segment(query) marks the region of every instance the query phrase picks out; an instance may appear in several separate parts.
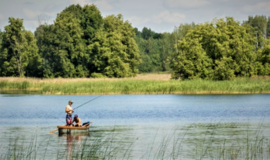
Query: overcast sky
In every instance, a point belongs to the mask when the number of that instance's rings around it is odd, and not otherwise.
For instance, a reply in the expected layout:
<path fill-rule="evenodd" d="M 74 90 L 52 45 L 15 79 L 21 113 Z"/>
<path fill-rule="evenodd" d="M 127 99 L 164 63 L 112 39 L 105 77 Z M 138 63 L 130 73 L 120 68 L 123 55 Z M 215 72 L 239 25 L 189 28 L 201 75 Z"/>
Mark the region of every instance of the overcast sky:
<path fill-rule="evenodd" d="M 270 0 L 0 0 L 0 29 L 4 31 L 4 26 L 8 25 L 8 18 L 11 17 L 24 19 L 24 25 L 26 30 L 30 30 L 34 32 L 39 24 L 39 19 L 44 22 L 44 20 L 52 24 L 58 12 L 59 13 L 65 8 L 72 4 L 79 4 L 83 6 L 86 4 L 95 4 L 100 10 L 103 17 L 113 14 L 121 14 L 124 16 L 124 20 L 131 22 L 133 27 L 137 27 L 141 30 L 143 27 L 147 27 L 157 32 L 172 32 L 175 26 L 178 26 L 182 23 L 192 23 L 190 22 L 201 23 L 210 21 L 214 18 L 223 18 L 230 15 L 240 22 L 247 19 L 248 15 L 263 15 L 270 16 Z"/>

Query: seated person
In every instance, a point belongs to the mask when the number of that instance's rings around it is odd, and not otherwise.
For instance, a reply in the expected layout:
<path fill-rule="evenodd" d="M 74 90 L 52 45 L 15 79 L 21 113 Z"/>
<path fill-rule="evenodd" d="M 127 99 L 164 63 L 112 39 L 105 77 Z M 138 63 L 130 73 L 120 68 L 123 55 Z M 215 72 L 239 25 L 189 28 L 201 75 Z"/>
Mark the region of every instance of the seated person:
<path fill-rule="evenodd" d="M 74 116 L 73 122 L 77 123 L 73 125 L 76 127 L 81 127 L 82 125 L 81 119 L 79 118 L 77 114 L 75 115 Z"/>

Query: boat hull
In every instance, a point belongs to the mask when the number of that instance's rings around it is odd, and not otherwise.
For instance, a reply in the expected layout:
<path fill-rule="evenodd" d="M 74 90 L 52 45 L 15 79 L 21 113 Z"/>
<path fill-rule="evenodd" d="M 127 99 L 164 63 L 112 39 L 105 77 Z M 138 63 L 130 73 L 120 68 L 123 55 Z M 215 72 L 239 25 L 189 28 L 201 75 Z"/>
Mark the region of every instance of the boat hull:
<path fill-rule="evenodd" d="M 90 127 L 92 122 L 89 122 L 91 123 L 87 126 L 78 127 L 70 126 L 57 126 L 58 130 L 58 133 L 61 134 L 70 134 L 74 132 L 86 132 L 88 131 Z"/>

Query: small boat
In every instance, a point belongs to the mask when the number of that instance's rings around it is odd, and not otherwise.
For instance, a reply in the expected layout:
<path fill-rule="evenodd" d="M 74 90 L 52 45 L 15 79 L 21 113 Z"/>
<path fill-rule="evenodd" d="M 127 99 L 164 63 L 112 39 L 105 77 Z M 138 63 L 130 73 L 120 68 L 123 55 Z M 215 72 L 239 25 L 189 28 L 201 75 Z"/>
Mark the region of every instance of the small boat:
<path fill-rule="evenodd" d="M 73 131 L 88 131 L 92 123 L 91 121 L 90 123 L 89 123 L 86 125 L 80 126 L 82 127 L 68 126 L 57 126 L 58 130 L 58 133 L 61 134 L 65 134 L 63 133 L 70 134 L 72 130 Z"/>

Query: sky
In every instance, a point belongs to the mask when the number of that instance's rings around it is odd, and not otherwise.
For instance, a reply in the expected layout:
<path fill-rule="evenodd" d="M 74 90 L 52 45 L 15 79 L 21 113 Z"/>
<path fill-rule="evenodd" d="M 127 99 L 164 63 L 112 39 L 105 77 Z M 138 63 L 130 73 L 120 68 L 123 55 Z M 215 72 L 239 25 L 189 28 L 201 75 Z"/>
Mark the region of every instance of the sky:
<path fill-rule="evenodd" d="M 211 21 L 215 18 L 224 18 L 230 16 L 241 22 L 247 20 L 248 16 L 261 15 L 270 16 L 270 0 L 0 0 L 0 30 L 4 31 L 4 26 L 8 25 L 8 18 L 11 17 L 23 19 L 25 29 L 34 32 L 39 25 L 40 24 L 47 23 L 52 24 L 56 18 L 57 14 L 70 5 L 75 4 L 79 4 L 83 6 L 87 4 L 95 4 L 99 9 L 103 17 L 113 14 L 115 15 L 122 14 L 125 20 L 127 20 L 131 23 L 133 27 L 137 27 L 140 31 L 144 26 L 156 32 L 172 32 L 174 28 L 178 26 L 182 23 L 189 23 L 193 22 L 198 23 L 202 23 Z"/>

